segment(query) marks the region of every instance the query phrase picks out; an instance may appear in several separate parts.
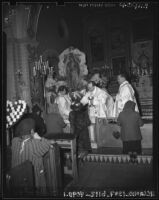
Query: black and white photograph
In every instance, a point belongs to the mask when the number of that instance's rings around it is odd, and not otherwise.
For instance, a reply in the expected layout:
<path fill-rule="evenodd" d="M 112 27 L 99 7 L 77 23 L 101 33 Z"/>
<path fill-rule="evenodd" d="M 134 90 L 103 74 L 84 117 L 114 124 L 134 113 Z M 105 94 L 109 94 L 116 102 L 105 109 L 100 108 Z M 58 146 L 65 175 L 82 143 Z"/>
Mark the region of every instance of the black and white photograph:
<path fill-rule="evenodd" d="M 63 199 L 90 198 L 108 199 L 117 198 L 144 198 L 153 199 L 158 198 L 158 101 L 158 73 L 158 46 L 159 33 L 158 24 L 159 2 L 153 2 L 63 2 L 33 2 L 2 2 L 2 94 L 2 141 L 0 151 L 1 160 L 0 164 L 1 170 L 1 195 L 2 199 L 21 198 Z"/>

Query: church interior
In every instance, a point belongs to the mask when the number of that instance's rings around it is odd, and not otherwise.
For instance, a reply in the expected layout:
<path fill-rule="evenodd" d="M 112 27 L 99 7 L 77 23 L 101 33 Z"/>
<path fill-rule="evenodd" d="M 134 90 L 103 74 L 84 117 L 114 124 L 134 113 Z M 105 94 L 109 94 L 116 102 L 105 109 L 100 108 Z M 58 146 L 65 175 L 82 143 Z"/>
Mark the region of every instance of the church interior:
<path fill-rule="evenodd" d="M 3 3 L 2 9 L 3 23 L 3 72 L 6 77 L 6 85 L 5 92 L 7 105 L 17 109 L 17 104 L 24 102 L 31 110 L 35 104 L 42 110 L 42 119 L 51 111 L 53 102 L 56 97 L 55 91 L 57 86 L 68 86 L 68 90 L 74 93 L 78 90 L 80 86 L 89 80 L 99 79 L 103 81 L 106 91 L 111 95 L 114 100 L 119 89 L 119 85 L 117 81 L 116 76 L 124 70 L 129 76 L 129 81 L 134 89 L 141 118 L 144 124 L 141 128 L 141 133 L 142 137 L 141 144 L 142 149 L 140 154 L 136 158 L 136 163 L 130 163 L 130 155 L 122 153 L 122 139 L 114 137 L 113 131 L 120 129 L 114 117 L 108 118 L 103 132 L 95 129 L 94 126 L 90 126 L 89 133 L 89 137 L 91 144 L 91 153 L 86 154 L 82 159 L 78 159 L 76 148 L 77 142 L 74 134 L 68 134 L 56 135 L 50 140 L 53 147 L 43 158 L 44 168 L 46 167 L 46 193 L 40 193 L 41 196 L 58 197 L 58 195 L 62 197 L 99 197 L 130 196 L 155 196 L 155 184 L 156 178 L 155 174 L 154 147 L 156 145 L 154 133 L 154 115 L 157 105 L 153 106 L 154 99 L 153 94 L 154 89 L 156 82 L 157 72 L 154 66 L 156 63 L 156 29 L 157 19 L 156 14 L 158 7 L 158 3 L 114 3 L 65 3 L 63 6 L 56 3 L 31 3 L 27 2 L 14 5 L 7 3 Z M 12 155 L 12 141 L 15 137 L 14 126 L 4 124 L 4 134 L 1 152 L 3 160 L 3 195 L 6 197 L 15 196 L 36 196 L 23 190 L 23 192 L 16 194 L 11 190 L 12 181 L 11 165 Z M 73 58 L 79 66 L 80 75 L 72 68 L 68 69 L 66 66 Z M 26 183 L 30 181 L 28 178 L 21 180 Z M 78 56 L 71 58 L 73 53 Z M 3 121 L 7 120 L 5 116 Z M 6 106 L 2 109 L 6 110 Z"/>

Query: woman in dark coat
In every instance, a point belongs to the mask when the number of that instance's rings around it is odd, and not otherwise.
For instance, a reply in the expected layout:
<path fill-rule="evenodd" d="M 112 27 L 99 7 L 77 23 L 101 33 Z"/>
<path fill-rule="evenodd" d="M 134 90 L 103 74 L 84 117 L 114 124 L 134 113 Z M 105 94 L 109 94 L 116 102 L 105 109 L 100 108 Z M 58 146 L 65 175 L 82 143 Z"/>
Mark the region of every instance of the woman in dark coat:
<path fill-rule="evenodd" d="M 67 126 L 66 125 L 64 121 L 59 112 L 58 106 L 57 104 L 53 104 L 52 107 L 52 112 L 47 114 L 45 118 L 46 128 L 47 132 L 44 136 L 44 137 L 49 139 L 50 138 L 51 140 L 51 136 L 55 134 L 62 134 L 63 132 L 63 128 Z"/>
<path fill-rule="evenodd" d="M 89 118 L 87 105 L 85 106 L 84 106 L 80 103 L 80 99 L 75 99 L 77 100 L 74 100 L 71 106 L 72 111 L 71 111 L 69 115 L 69 119 L 71 127 L 71 133 L 72 133 L 76 134 L 77 138 L 77 147 L 78 157 L 81 158 L 86 155 L 89 153 L 87 152 L 91 152 L 91 142 L 90 142 L 88 126 L 90 126 L 91 123 Z"/>
<path fill-rule="evenodd" d="M 123 153 L 125 154 L 129 153 L 130 155 L 134 155 L 134 156 L 141 153 L 141 143 L 142 137 L 140 127 L 143 126 L 143 122 L 138 112 L 135 111 L 135 103 L 132 101 L 127 101 L 122 112 L 119 115 L 117 120 L 119 125 L 121 126 L 121 139 L 123 142 Z"/>

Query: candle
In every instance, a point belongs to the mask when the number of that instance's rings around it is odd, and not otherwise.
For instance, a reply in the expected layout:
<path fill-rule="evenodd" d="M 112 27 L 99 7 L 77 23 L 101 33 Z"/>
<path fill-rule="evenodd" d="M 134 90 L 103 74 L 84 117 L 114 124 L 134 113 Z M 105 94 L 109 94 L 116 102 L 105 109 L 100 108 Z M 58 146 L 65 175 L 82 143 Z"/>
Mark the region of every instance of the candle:
<path fill-rule="evenodd" d="M 39 60 L 39 69 L 41 72 L 41 64 Z"/>
<path fill-rule="evenodd" d="M 37 68 L 33 67 L 33 76 L 36 76 L 36 69 Z"/>
<path fill-rule="evenodd" d="M 40 61 L 42 64 L 42 56 L 40 56 Z"/>

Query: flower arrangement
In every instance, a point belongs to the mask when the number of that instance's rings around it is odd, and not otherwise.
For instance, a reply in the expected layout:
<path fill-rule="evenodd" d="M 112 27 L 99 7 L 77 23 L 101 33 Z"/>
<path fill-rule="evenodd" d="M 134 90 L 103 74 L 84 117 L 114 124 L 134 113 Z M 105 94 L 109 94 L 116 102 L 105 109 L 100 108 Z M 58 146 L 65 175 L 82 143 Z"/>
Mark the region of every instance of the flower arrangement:
<path fill-rule="evenodd" d="M 24 100 L 20 100 L 16 101 L 13 103 L 11 101 L 7 100 L 7 114 L 6 118 L 7 124 L 6 122 L 6 127 L 9 128 L 12 126 L 20 119 L 24 112 L 26 108 L 26 102 Z"/>

